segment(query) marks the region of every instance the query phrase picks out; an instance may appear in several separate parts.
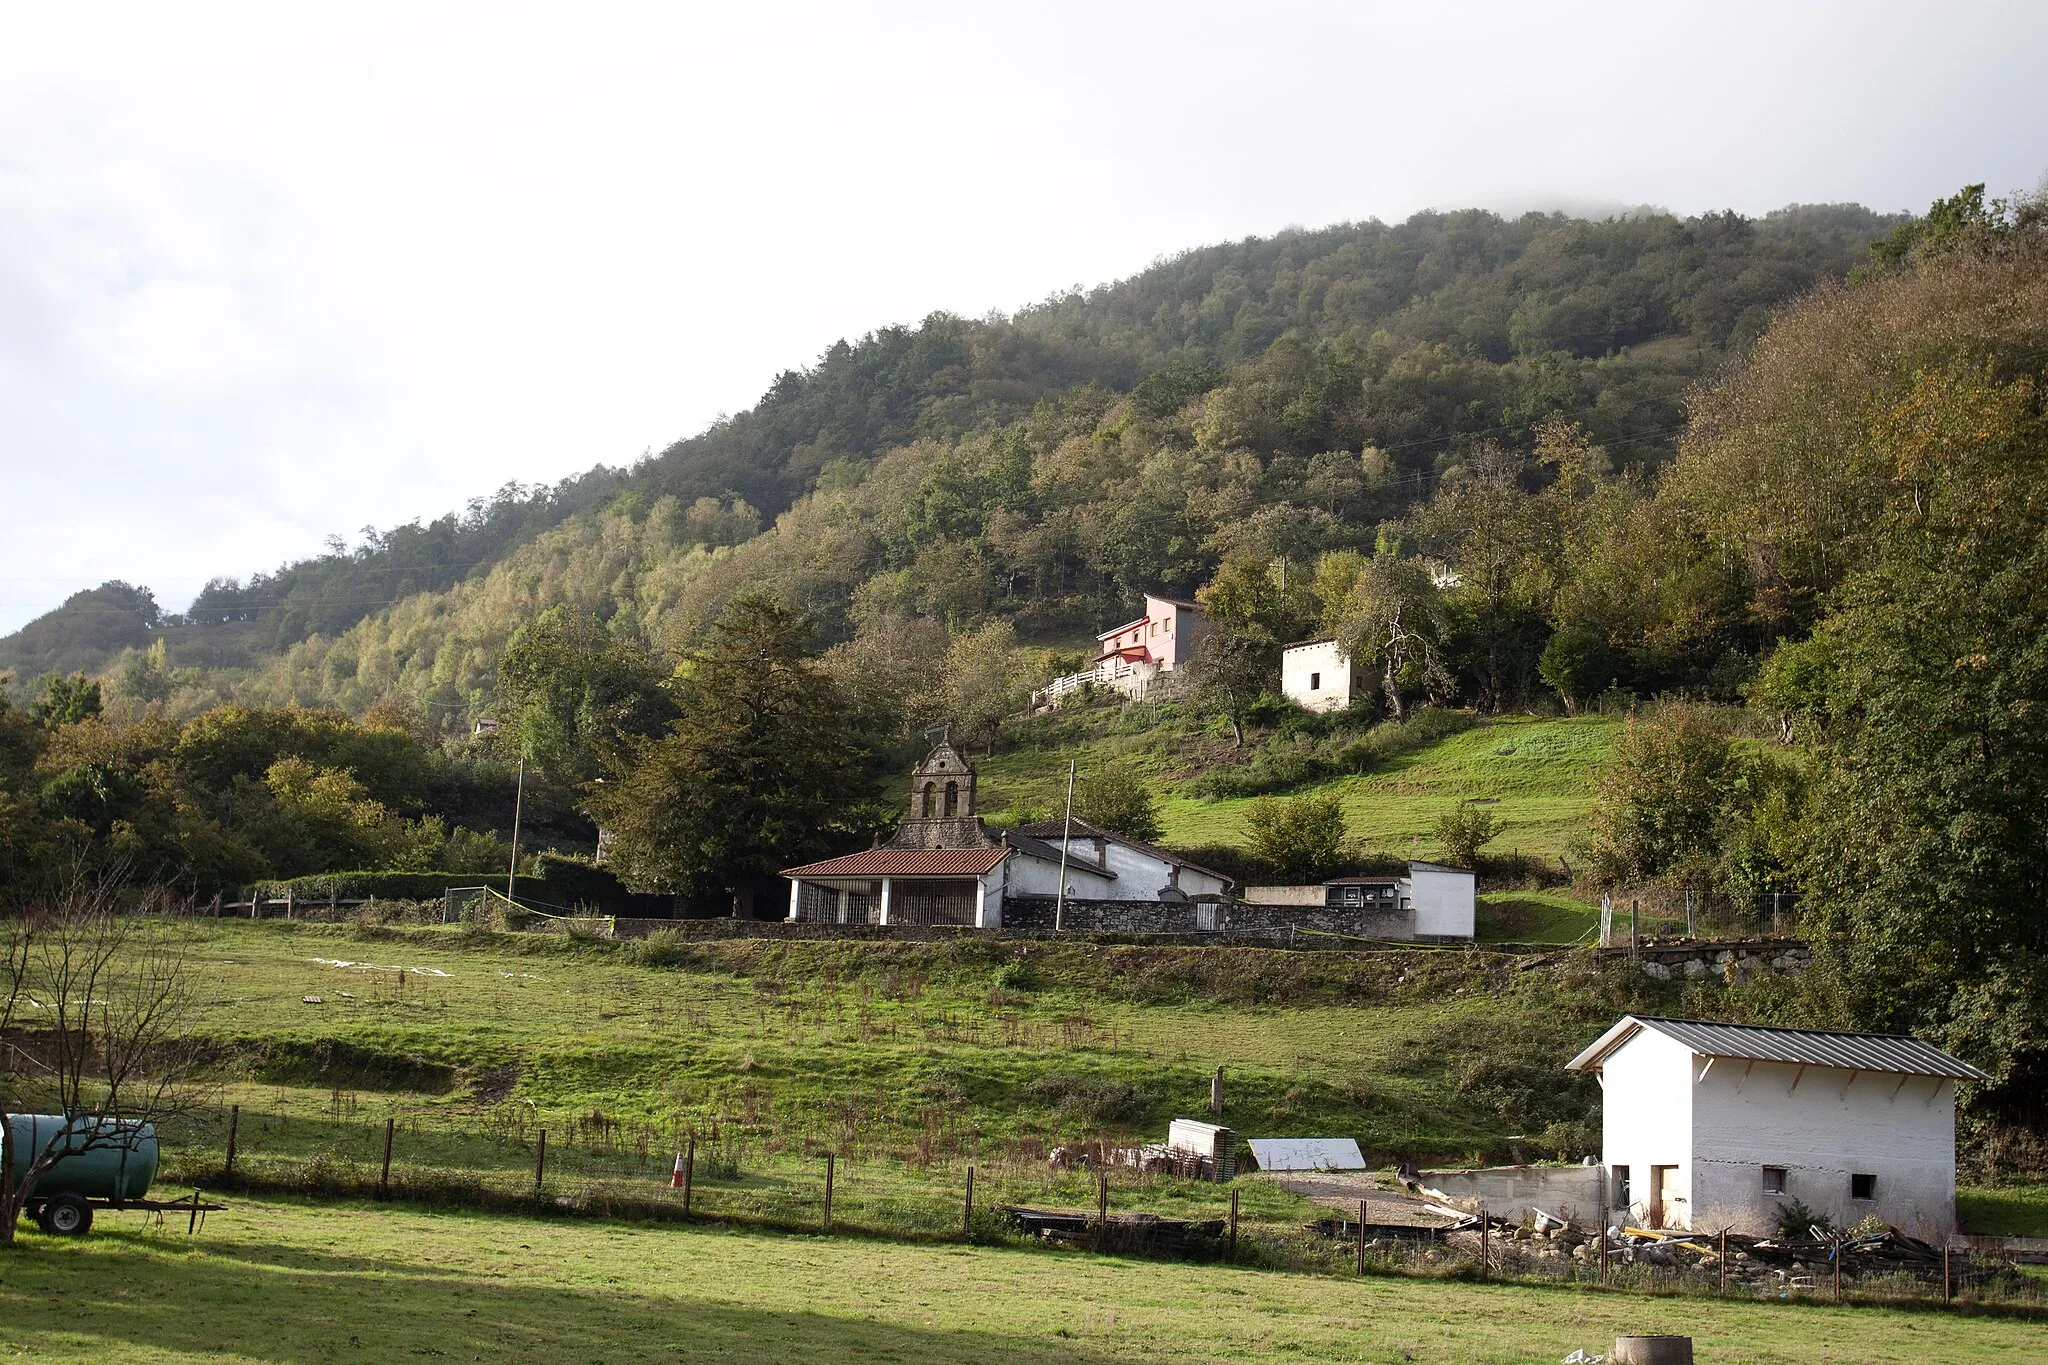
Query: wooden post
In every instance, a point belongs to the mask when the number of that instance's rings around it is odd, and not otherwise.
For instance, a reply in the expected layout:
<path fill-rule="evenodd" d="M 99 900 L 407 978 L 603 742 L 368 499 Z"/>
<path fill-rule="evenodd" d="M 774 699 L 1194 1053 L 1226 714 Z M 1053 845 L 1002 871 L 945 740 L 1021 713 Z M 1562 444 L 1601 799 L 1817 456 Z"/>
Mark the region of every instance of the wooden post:
<path fill-rule="evenodd" d="M 1209 1107 L 1212 1114 L 1220 1116 L 1223 1111 L 1223 1068 L 1218 1065 L 1212 1079 Z"/>
<path fill-rule="evenodd" d="M 199 1207 L 201 1200 L 201 1191 L 195 1188 L 192 1197 L 192 1206 L 188 1221 L 188 1236 L 196 1232 L 196 1227 L 199 1214 Z"/>
<path fill-rule="evenodd" d="M 1835 1241 L 1833 1249 L 1833 1267 L 1834 1301 L 1839 1304 L 1842 1297 L 1842 1271 L 1843 1245 L 1839 1237 Z"/>
<path fill-rule="evenodd" d="M 1945 1238 L 1942 1250 L 1942 1273 L 1943 1295 L 1945 1304 L 1953 1302 L 1953 1284 L 1951 1266 L 1951 1248 L 1949 1243 Z"/>
<path fill-rule="evenodd" d="M 1478 1212 L 1481 1222 L 1479 1244 L 1479 1271 L 1482 1282 L 1487 1277 L 1490 1230 L 1490 1220 L 1483 1204 Z M 1363 1224 L 1363 1217 L 1361 1217 L 1361 1228 Z"/>
<path fill-rule="evenodd" d="M 966 1173 L 966 1184 L 963 1208 L 963 1219 L 962 1232 L 963 1240 L 971 1240 L 971 1224 L 973 1208 L 975 1169 L 974 1164 L 969 1164 Z"/>
<path fill-rule="evenodd" d="M 1605 1224 L 1598 1231 L 1599 1249 L 1599 1283 L 1604 1287 L 1608 1280 L 1608 1236 Z"/>
<path fill-rule="evenodd" d="M 1356 1273 L 1362 1277 L 1365 1272 L 1365 1259 L 1366 1237 L 1367 1202 L 1361 1199 L 1358 1208 L 1358 1229 L 1356 1243 Z"/>
<path fill-rule="evenodd" d="M 1237 1250 L 1238 1232 L 1239 1192 L 1234 1186 L 1230 1193 L 1229 1232 L 1229 1254 L 1234 1259 Z"/>
<path fill-rule="evenodd" d="M 294 889 L 288 883 L 285 901 L 286 909 L 286 917 L 288 921 L 294 918 Z"/>
<path fill-rule="evenodd" d="M 1630 910 L 1630 946 L 1632 954 L 1639 953 L 1640 946 L 1638 929 L 1639 917 L 1639 901 L 1632 899 Z"/>
<path fill-rule="evenodd" d="M 225 1174 L 232 1175 L 237 1151 L 239 1105 L 232 1105 L 231 1109 L 224 1170 Z"/>
<path fill-rule="evenodd" d="M 338 882 L 331 882 L 329 889 L 329 903 L 330 917 L 338 912 Z"/>
<path fill-rule="evenodd" d="M 1719 1246 L 1717 1262 L 1718 1276 L 1717 1292 L 1725 1293 L 1727 1274 L 1727 1233 L 1725 1229 L 1719 1234 Z"/>
<path fill-rule="evenodd" d="M 537 1198 L 541 1195 L 544 1177 L 547 1137 L 545 1128 L 538 1130 L 537 1150 L 534 1193 Z"/>
<path fill-rule="evenodd" d="M 685 1158 L 683 1196 L 683 1214 L 686 1219 L 690 1216 L 693 1190 L 695 1135 L 693 1131 L 689 1134 Z"/>
<path fill-rule="evenodd" d="M 835 1155 L 828 1152 L 826 1156 L 824 1204 L 823 1213 L 822 1231 L 828 1235 L 831 1230 L 832 1205 L 834 1189 Z"/>
<path fill-rule="evenodd" d="M 382 1167 L 380 1177 L 380 1197 L 388 1199 L 393 1143 L 395 1128 L 395 1117 L 387 1117 L 387 1125 L 382 1154 Z"/>
<path fill-rule="evenodd" d="M 1096 1251 L 1099 1255 L 1104 1251 L 1107 1241 L 1107 1223 L 1108 1181 L 1106 1172 L 1098 1172 L 1098 1216 L 1096 1232 Z"/>

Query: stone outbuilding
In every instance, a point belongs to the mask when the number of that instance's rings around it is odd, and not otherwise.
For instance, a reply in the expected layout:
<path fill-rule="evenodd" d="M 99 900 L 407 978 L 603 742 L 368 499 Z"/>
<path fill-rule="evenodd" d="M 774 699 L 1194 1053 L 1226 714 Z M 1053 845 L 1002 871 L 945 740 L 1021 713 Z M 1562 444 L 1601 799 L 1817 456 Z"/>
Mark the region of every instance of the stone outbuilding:
<path fill-rule="evenodd" d="M 1777 1228 L 1780 1206 L 1796 1200 L 1845 1229 L 1872 1214 L 1916 1237 L 1939 1240 L 1955 1229 L 1955 1096 L 1958 1083 L 1989 1080 L 1984 1071 L 1912 1037 L 1782 1028 L 1628 1015 L 1568 1063 L 1567 1069 L 1596 1074 L 1603 1088 L 1603 1158 L 1611 1223 L 1766 1236 Z"/>

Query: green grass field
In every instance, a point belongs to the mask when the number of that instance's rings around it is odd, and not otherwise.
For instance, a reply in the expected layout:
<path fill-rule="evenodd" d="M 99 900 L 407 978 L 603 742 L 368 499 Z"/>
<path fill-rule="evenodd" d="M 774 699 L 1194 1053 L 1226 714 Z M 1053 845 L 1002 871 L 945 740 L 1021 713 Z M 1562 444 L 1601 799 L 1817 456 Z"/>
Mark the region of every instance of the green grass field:
<path fill-rule="evenodd" d="M 1297 791 L 1339 793 L 1355 841 L 1366 851 L 1407 857 L 1435 854 L 1434 827 L 1444 812 L 1462 800 L 1487 801 L 1501 829 L 1487 851 L 1557 857 L 1584 834 L 1584 818 L 1593 806 L 1593 773 L 1608 754 L 1621 723 L 1605 716 L 1567 718 L 1500 717 L 1394 757 L 1369 773 L 1307 784 Z M 1047 811 L 1058 805 L 1070 757 L 1085 771 L 1111 763 L 1133 766 L 1149 778 L 1158 796 L 1167 843 L 1185 847 L 1241 844 L 1249 798 L 1226 799 L 1197 796 L 1189 788 L 1202 773 L 1232 757 L 1227 740 L 1166 708 L 1106 706 L 1039 718 L 1017 729 L 994 757 L 978 761 L 983 809 L 993 812 L 1010 806 Z"/>
<path fill-rule="evenodd" d="M 1209 1265 L 1145 1262 L 1041 1250 L 916 1246 L 850 1239 L 423 1212 L 400 1207 L 239 1198 L 196 1238 L 115 1215 L 88 1239 L 64 1242 L 28 1233 L 15 1253 L 0 1257 L 0 1351 L 31 1360 L 124 1362 L 482 1360 L 609 1362 L 673 1359 L 958 1361 L 1557 1361 L 1576 1348 L 1607 1352 L 1618 1333 L 1675 1332 L 1692 1336 L 1700 1362 L 1966 1362 L 2039 1360 L 2043 1329 L 2039 1322 L 1882 1309 L 1633 1295 L 1380 1277 L 1305 1276 Z"/>

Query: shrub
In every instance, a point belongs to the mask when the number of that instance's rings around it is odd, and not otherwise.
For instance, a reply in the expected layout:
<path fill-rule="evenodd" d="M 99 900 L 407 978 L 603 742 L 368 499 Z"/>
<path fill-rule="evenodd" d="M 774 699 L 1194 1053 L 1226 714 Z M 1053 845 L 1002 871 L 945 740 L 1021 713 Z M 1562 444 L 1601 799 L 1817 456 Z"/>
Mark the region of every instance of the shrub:
<path fill-rule="evenodd" d="M 1497 828 L 1493 813 L 1468 801 L 1461 801 L 1442 816 L 1435 827 L 1436 838 L 1452 864 L 1467 868 L 1475 866 L 1480 848 L 1496 836 Z"/>
<path fill-rule="evenodd" d="M 1132 839 L 1150 841 L 1160 838 L 1162 829 L 1154 797 L 1140 776 L 1129 768 L 1115 766 L 1106 768 L 1076 784 L 1075 812 L 1091 824 Z"/>
<path fill-rule="evenodd" d="M 1300 796 L 1284 802 L 1269 797 L 1255 803 L 1247 815 L 1247 846 L 1254 855 L 1274 866 L 1282 876 L 1303 882 L 1320 881 L 1341 869 L 1346 828 L 1340 802 L 1334 794 Z"/>
<path fill-rule="evenodd" d="M 656 968 L 673 968 L 685 966 L 693 957 L 692 942 L 674 929 L 661 929 L 632 943 L 629 951 L 634 961 L 641 965 Z"/>
<path fill-rule="evenodd" d="M 1026 1094 L 1032 1100 L 1053 1110 L 1063 1120 L 1091 1127 L 1133 1123 L 1145 1118 L 1149 1105 L 1146 1096 L 1135 1086 L 1126 1082 L 1056 1072 L 1040 1077 L 1027 1087 Z"/>
<path fill-rule="evenodd" d="M 999 967 L 993 974 L 991 984 L 995 990 L 1007 992 L 1021 992 L 1031 990 L 1033 983 L 1029 968 L 1024 963 L 1012 962 Z"/>
<path fill-rule="evenodd" d="M 1788 1199 L 1776 1205 L 1776 1236 L 1790 1240 L 1809 1240 L 1816 1228 L 1824 1236 L 1833 1234 L 1836 1230 L 1832 1222 L 1827 1216 L 1812 1209 L 1797 1199 Z"/>

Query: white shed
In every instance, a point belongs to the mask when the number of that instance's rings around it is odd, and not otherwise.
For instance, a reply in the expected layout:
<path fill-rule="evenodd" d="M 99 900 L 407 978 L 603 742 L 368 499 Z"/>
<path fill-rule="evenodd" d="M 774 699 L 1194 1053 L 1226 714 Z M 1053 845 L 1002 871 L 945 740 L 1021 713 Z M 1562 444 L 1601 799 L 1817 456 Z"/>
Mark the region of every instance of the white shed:
<path fill-rule="evenodd" d="M 1345 709 L 1366 690 L 1367 682 L 1335 640 L 1319 640 L 1288 646 L 1282 653 L 1282 694 L 1308 711 L 1325 712 Z"/>
<path fill-rule="evenodd" d="M 1795 1199 L 1844 1228 L 1872 1214 L 1917 1237 L 1943 1238 L 1955 1229 L 1955 1083 L 1989 1079 L 1982 1071 L 1912 1037 L 1790 1029 L 1626 1015 L 1566 1066 L 1598 1075 L 1603 1088 L 1603 1155 L 1611 1223 L 1767 1235 L 1777 1227 L 1779 1206 Z"/>

